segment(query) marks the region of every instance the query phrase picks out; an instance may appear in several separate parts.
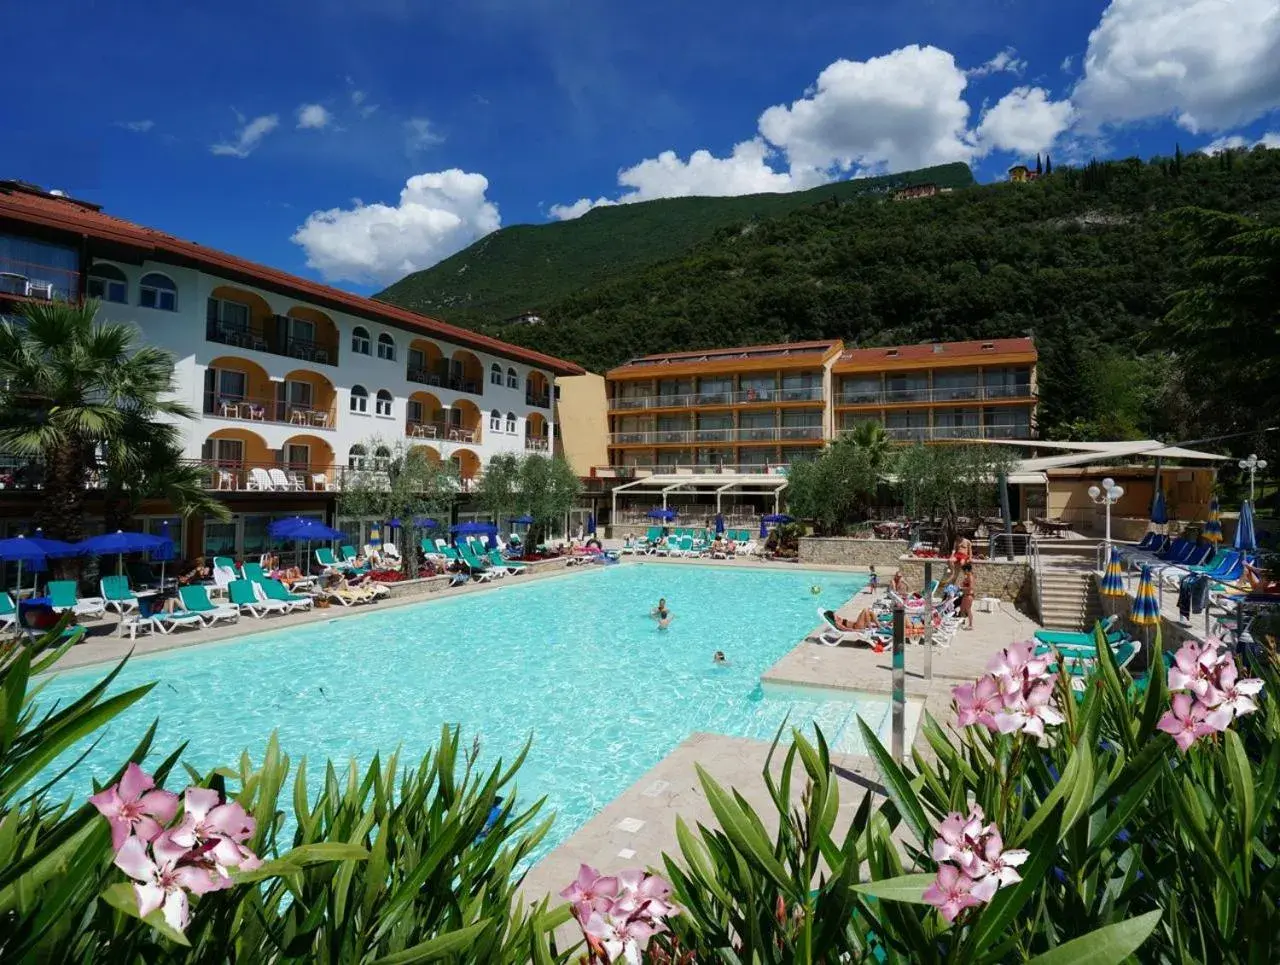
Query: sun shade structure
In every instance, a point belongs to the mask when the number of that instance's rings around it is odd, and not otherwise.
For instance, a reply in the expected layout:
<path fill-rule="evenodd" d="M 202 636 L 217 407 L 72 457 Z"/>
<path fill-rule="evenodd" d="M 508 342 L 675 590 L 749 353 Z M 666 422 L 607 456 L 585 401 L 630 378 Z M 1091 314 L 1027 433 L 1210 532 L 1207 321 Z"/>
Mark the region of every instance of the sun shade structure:
<path fill-rule="evenodd" d="M 723 497 L 727 495 L 772 495 L 774 512 L 780 512 L 780 495 L 787 485 L 787 477 L 780 473 L 734 473 L 718 472 L 653 474 L 614 487 L 612 491 L 613 519 L 618 517 L 618 494 L 623 493 L 660 496 L 664 508 L 672 493 L 714 496 L 716 514 L 721 513 Z"/>
<path fill-rule="evenodd" d="M 1123 580 L 1123 573 L 1119 551 L 1112 549 L 1110 558 L 1099 587 L 1099 591 L 1102 596 L 1120 597 L 1125 595 Z"/>
<path fill-rule="evenodd" d="M 268 530 L 272 538 L 283 540 L 314 541 L 319 540 L 335 540 L 345 538 L 343 533 L 314 518 L 294 517 L 276 521 L 270 524 Z"/>
<path fill-rule="evenodd" d="M 1156 626 L 1160 620 L 1159 605 L 1156 588 L 1150 566 L 1143 566 L 1142 571 L 1130 617 L 1135 626 Z"/>

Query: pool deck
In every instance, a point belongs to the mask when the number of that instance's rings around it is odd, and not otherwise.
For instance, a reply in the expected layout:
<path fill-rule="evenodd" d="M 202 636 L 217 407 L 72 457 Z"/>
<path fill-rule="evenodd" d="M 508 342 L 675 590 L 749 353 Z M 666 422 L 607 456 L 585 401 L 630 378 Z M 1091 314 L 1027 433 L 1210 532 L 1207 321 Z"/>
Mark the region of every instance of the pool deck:
<path fill-rule="evenodd" d="M 696 732 L 529 871 L 523 892 L 530 902 L 555 894 L 575 877 L 579 864 L 586 863 L 607 872 L 636 867 L 663 868 L 662 854 L 678 855 L 674 821 L 678 814 L 688 824 L 718 825 L 697 776 L 695 765 L 700 765 L 724 786 L 736 789 L 754 807 L 771 834 L 777 829 L 777 816 L 762 777 L 770 749 L 769 742 Z M 951 715 L 951 687 L 980 675 L 990 657 L 1009 643 L 1030 638 L 1038 624 L 1006 603 L 993 612 L 975 614 L 975 631 L 958 631 L 950 647 L 934 649 L 931 681 L 924 678 L 924 648 L 910 644 L 905 652 L 907 697 L 945 726 Z M 765 683 L 886 694 L 892 693 L 891 656 L 861 648 L 824 646 L 813 641 L 816 628 L 761 676 Z M 836 830 L 843 830 L 866 793 L 883 794 L 878 769 L 870 758 L 854 755 L 832 755 L 841 799 Z M 862 592 L 837 610 L 852 619 L 872 598 Z M 932 751 L 919 733 L 909 735 L 914 747 L 930 758 Z M 783 752 L 774 755 L 773 772 L 778 772 Z M 792 775 L 795 793 L 799 793 L 802 778 Z M 849 568 L 830 568 L 848 572 L 860 572 Z"/>

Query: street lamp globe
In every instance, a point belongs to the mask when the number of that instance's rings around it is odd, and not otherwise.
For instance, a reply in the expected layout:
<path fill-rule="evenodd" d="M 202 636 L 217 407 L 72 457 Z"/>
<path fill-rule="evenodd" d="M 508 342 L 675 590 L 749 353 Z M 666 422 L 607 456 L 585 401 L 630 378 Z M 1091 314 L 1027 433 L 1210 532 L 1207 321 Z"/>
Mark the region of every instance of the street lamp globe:
<path fill-rule="evenodd" d="M 1108 492 L 1113 502 L 1117 501 L 1124 495 L 1124 491 L 1123 487 L 1117 485 L 1113 485 Z"/>
<path fill-rule="evenodd" d="M 1107 477 L 1102 480 L 1102 489 L 1107 492 L 1109 492 L 1116 487 L 1114 479 L 1110 477 Z"/>
<path fill-rule="evenodd" d="M 1101 495 L 1101 491 L 1097 484 L 1089 487 L 1088 493 L 1091 498 L 1096 501 L 1100 499 Z"/>

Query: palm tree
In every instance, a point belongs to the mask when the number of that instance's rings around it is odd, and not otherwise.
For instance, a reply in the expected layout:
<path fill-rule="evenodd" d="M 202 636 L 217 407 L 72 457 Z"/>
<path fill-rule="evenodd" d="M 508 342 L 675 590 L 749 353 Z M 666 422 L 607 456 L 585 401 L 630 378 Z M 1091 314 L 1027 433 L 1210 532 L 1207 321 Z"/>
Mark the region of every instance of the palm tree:
<path fill-rule="evenodd" d="M 890 458 L 893 442 L 882 423 L 870 420 L 858 422 L 846 435 L 856 447 L 866 451 L 872 467 L 878 471 L 884 468 Z"/>
<path fill-rule="evenodd" d="M 97 302 L 78 304 L 58 302 L 24 304 L 21 320 L 0 322 L 0 451 L 28 457 L 44 466 L 45 498 L 36 516 L 49 536 L 74 542 L 83 536 L 85 495 L 95 476 L 110 497 L 125 494 L 133 506 L 143 495 L 167 495 L 183 515 L 202 510 L 217 516 L 227 512 L 209 498 L 199 477 L 180 470 L 177 421 L 193 416 L 188 406 L 170 399 L 176 387 L 172 355 L 158 348 L 139 344 L 134 326 L 95 322 Z"/>

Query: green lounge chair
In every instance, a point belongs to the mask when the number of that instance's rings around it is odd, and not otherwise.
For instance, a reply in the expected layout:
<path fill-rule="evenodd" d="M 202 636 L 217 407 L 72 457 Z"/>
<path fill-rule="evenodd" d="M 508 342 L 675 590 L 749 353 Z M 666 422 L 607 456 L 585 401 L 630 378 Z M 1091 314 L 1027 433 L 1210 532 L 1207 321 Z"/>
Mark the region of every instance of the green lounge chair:
<path fill-rule="evenodd" d="M 255 591 L 259 597 L 281 602 L 287 605 L 290 610 L 304 610 L 311 609 L 314 603 L 310 596 L 291 593 L 279 580 L 265 578 L 255 583 Z"/>
<path fill-rule="evenodd" d="M 72 580 L 49 581 L 47 588 L 47 594 L 50 599 L 51 608 L 58 614 L 69 610 L 77 616 L 102 617 L 105 613 L 106 601 L 101 598 L 90 597 L 86 598 L 78 598 L 76 581 Z"/>
<path fill-rule="evenodd" d="M 128 578 L 124 576 L 111 575 L 102 577 L 100 581 L 100 589 L 102 598 L 106 607 L 114 609 L 123 616 L 127 612 L 138 609 L 139 605 L 138 599 L 129 587 Z"/>
<path fill-rule="evenodd" d="M 1091 653 L 1083 650 L 1069 652 L 1059 651 L 1066 665 L 1066 670 L 1071 679 L 1072 690 L 1081 691 L 1085 688 L 1085 680 L 1095 669 L 1098 661 L 1096 650 Z M 1123 669 L 1134 660 L 1142 645 L 1136 640 L 1126 640 L 1111 648 L 1119 669 Z M 1051 663 L 1047 669 L 1049 673 L 1055 674 L 1059 671 L 1056 663 Z"/>
<path fill-rule="evenodd" d="M 462 564 L 472 578 L 478 582 L 489 582 L 501 574 L 485 561 L 478 559 L 466 548 L 459 546 L 458 550 Z"/>
<path fill-rule="evenodd" d="M 335 557 L 332 549 L 326 547 L 316 548 L 314 552 L 317 562 L 323 567 L 327 569 L 337 569 L 342 566 L 341 562 Z"/>
<path fill-rule="evenodd" d="M 198 584 L 179 587 L 179 596 L 185 611 L 199 615 L 208 626 L 220 620 L 238 621 L 241 611 L 235 606 L 215 604 L 210 600 L 206 586 Z"/>
<path fill-rule="evenodd" d="M 247 562 L 241 565 L 241 577 L 252 582 L 260 582 L 267 578 L 265 571 L 260 563 L 253 563 Z"/>
<path fill-rule="evenodd" d="M 353 545 L 342 545 L 339 550 L 342 553 L 341 562 L 353 569 L 360 571 L 365 571 L 371 569 L 370 563 L 361 564 L 357 562 L 359 557 Z"/>
<path fill-rule="evenodd" d="M 488 551 L 486 555 L 488 560 L 494 567 L 503 568 L 506 572 L 514 575 L 523 572 L 528 568 L 527 564 L 508 560 L 504 558 L 497 548 Z"/>
<path fill-rule="evenodd" d="M 1038 650 L 1053 648 L 1096 648 L 1097 639 L 1094 634 L 1085 632 L 1077 633 L 1066 631 L 1052 631 L 1040 630 L 1034 634 Z M 1113 646 L 1129 638 L 1123 631 L 1113 630 L 1104 635 L 1107 642 Z"/>
<path fill-rule="evenodd" d="M 259 598 L 254 589 L 254 584 L 247 580 L 234 580 L 228 586 L 228 592 L 231 605 L 235 606 L 242 612 L 248 612 L 256 618 L 260 618 L 267 613 L 285 613 L 289 611 L 289 607 L 282 601 Z"/>
<path fill-rule="evenodd" d="M 435 542 L 438 554 L 443 556 L 447 561 L 454 562 L 461 562 L 461 557 L 457 549 L 449 545 L 445 540 L 437 538 Z"/>
<path fill-rule="evenodd" d="M 0 631 L 8 630 L 16 625 L 17 619 L 17 610 L 13 600 L 8 592 L 0 592 Z"/>
<path fill-rule="evenodd" d="M 235 568 L 233 559 L 225 556 L 215 556 L 213 559 L 213 566 L 215 569 L 219 568 L 223 568 L 231 570 L 234 572 Z"/>

